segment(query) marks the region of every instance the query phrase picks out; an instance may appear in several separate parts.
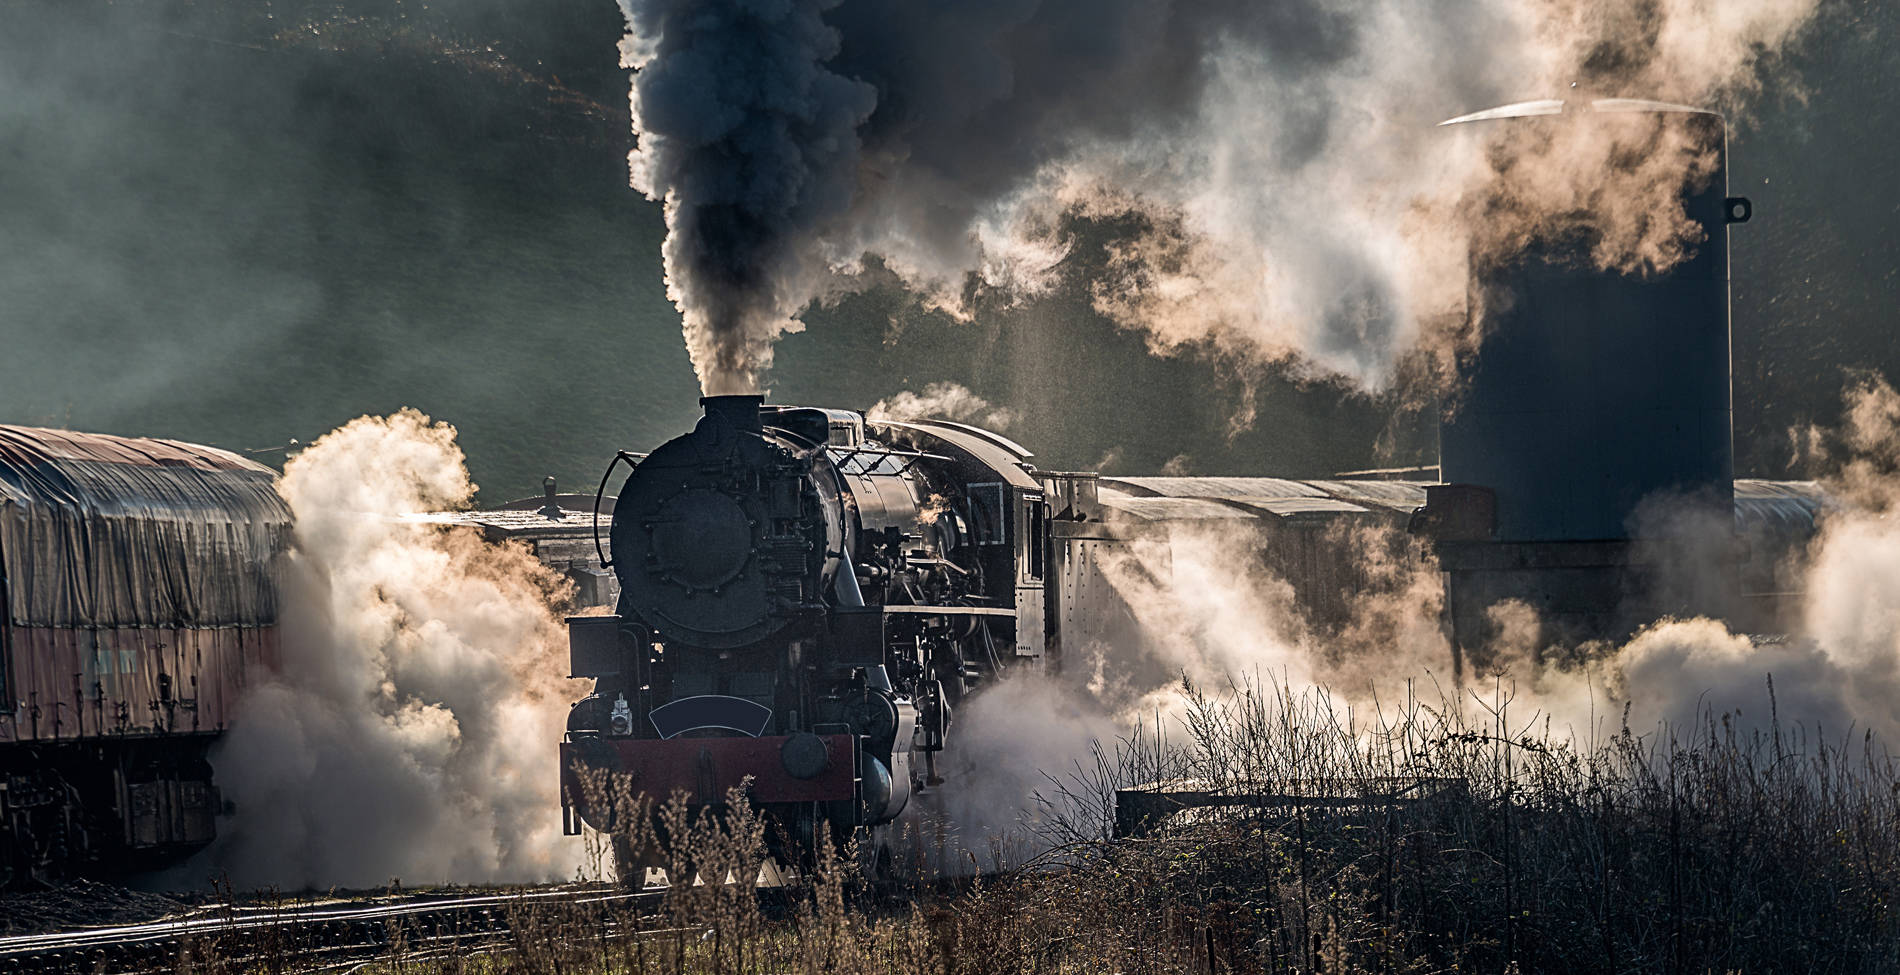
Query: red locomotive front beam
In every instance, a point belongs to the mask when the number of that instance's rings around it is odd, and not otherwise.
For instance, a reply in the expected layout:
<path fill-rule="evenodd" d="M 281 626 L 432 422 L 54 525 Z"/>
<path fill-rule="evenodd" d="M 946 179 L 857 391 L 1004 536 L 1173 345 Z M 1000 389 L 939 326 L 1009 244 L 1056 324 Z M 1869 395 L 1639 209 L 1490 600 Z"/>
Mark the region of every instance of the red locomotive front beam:
<path fill-rule="evenodd" d="M 679 738 L 672 739 L 596 738 L 564 742 L 560 746 L 563 806 L 580 810 L 586 819 L 586 791 L 582 786 L 581 775 L 595 769 L 609 774 L 614 781 L 600 784 L 617 791 L 622 787 L 621 775 L 633 793 L 649 795 L 656 804 L 668 801 L 676 792 L 685 794 L 693 805 L 722 804 L 728 791 L 742 786 L 756 803 L 820 802 L 855 799 L 857 790 L 855 738 L 848 734 L 818 736 L 825 744 L 829 760 L 823 772 L 809 779 L 795 778 L 786 771 L 780 757 L 786 736 Z"/>

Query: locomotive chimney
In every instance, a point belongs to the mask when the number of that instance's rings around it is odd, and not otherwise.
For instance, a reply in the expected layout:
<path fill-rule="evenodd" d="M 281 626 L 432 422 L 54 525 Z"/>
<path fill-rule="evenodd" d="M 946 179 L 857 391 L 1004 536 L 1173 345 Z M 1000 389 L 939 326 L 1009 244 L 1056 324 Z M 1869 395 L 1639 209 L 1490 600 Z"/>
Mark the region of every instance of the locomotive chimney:
<path fill-rule="evenodd" d="M 761 393 L 702 397 L 700 403 L 708 417 L 717 415 L 723 417 L 736 430 L 753 433 L 763 432 L 760 412 L 764 397 Z"/>
<path fill-rule="evenodd" d="M 1426 512 L 1447 577 L 1455 641 L 1469 652 L 1489 643 L 1488 610 L 1507 599 L 1531 604 L 1553 642 L 1616 639 L 1664 615 L 1725 615 L 1735 587 L 1727 224 L 1747 219 L 1747 201 L 1726 198 L 1726 133 L 1721 116 L 1680 106 L 1606 99 L 1583 104 L 1525 103 L 1454 119 L 1446 125 L 1594 126 L 1632 123 L 1634 114 L 1674 128 L 1717 160 L 1706 184 L 1683 173 L 1683 205 L 1704 236 L 1692 257 L 1664 273 L 1626 274 L 1595 269 L 1575 239 L 1541 239 L 1502 265 L 1474 260 L 1471 289 L 1488 316 L 1478 354 L 1462 371 L 1460 397 L 1440 428 L 1442 484 L 1429 492 Z"/>

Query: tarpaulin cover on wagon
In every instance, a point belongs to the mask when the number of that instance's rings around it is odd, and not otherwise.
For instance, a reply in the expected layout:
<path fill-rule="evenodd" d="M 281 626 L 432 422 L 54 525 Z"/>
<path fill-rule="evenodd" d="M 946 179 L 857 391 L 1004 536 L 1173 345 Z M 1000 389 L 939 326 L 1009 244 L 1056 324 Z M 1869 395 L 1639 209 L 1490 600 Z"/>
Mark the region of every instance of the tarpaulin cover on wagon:
<path fill-rule="evenodd" d="M 273 487 L 273 471 L 229 452 L 170 440 L 138 439 L 0 424 L 0 552 L 9 620 L 16 626 L 93 628 L 265 626 L 277 621 L 277 555 L 287 544 L 291 514 Z"/>

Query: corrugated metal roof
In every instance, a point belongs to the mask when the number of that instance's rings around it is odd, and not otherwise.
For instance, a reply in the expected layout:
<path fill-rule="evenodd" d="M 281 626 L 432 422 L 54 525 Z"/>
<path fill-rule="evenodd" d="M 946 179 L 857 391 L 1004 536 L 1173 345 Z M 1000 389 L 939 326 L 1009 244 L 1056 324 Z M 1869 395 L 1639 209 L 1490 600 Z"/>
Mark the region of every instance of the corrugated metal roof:
<path fill-rule="evenodd" d="M 1134 497 L 1118 492 L 1104 491 L 1101 495 L 1101 503 L 1110 510 L 1145 521 L 1177 521 L 1234 519 L 1251 520 L 1254 516 L 1238 508 L 1208 499 L 1188 498 Z"/>
<path fill-rule="evenodd" d="M 1301 497 L 1254 501 L 1242 501 L 1230 502 L 1235 506 L 1282 518 L 1295 517 L 1305 515 L 1324 515 L 1358 513 L 1365 514 L 1369 509 L 1340 499 L 1323 497 L 1317 498 Z"/>
<path fill-rule="evenodd" d="M 1820 484 L 1814 481 L 1787 481 L 1752 479 L 1737 479 L 1733 482 L 1736 498 L 1763 499 L 1793 499 L 1816 505 L 1827 505 L 1827 494 Z"/>
<path fill-rule="evenodd" d="M 1742 532 L 1770 531 L 1785 535 L 1808 535 L 1814 533 L 1817 520 L 1829 505 L 1825 492 L 1816 481 L 1771 481 L 1752 479 L 1737 479 L 1734 484 L 1736 526 Z"/>
<path fill-rule="evenodd" d="M 1427 485 L 1437 482 L 1390 480 L 1317 480 L 1305 483 L 1333 497 L 1372 507 L 1383 508 L 1401 513 L 1408 514 L 1425 503 Z"/>
<path fill-rule="evenodd" d="M 1102 502 L 1110 508 L 1149 520 L 1229 518 L 1249 510 L 1265 516 L 1285 518 L 1303 515 L 1386 512 L 1407 515 L 1424 504 L 1427 485 L 1437 482 L 1385 480 L 1300 480 L 1246 477 L 1101 477 Z M 1824 490 L 1814 481 L 1735 480 L 1735 508 L 1738 527 L 1745 531 L 1774 531 L 1782 533 L 1812 533 L 1816 519 L 1828 505 Z"/>
<path fill-rule="evenodd" d="M 1212 498 L 1234 500 L 1271 500 L 1305 497 L 1324 497 L 1326 493 L 1301 481 L 1264 477 L 1157 477 L 1102 477 L 1100 483 L 1136 496 L 1187 498 Z"/>
<path fill-rule="evenodd" d="M 1277 517 L 1324 513 L 1365 513 L 1372 509 L 1407 514 L 1424 504 L 1426 481 L 1340 480 L 1307 481 L 1259 477 L 1122 477 L 1101 479 L 1102 486 L 1134 496 L 1156 498 L 1195 498 L 1227 502 Z"/>

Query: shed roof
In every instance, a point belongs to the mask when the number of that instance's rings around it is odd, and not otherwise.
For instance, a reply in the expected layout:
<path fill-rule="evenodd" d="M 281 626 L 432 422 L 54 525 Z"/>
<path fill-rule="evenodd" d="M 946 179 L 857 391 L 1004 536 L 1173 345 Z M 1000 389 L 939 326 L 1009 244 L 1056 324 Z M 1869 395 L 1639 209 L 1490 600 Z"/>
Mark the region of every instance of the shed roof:
<path fill-rule="evenodd" d="M 1305 497 L 1325 497 L 1326 493 L 1302 481 L 1266 477 L 1102 477 L 1099 484 L 1136 496 L 1155 497 L 1189 497 L 1234 500 L 1268 500 Z"/>
<path fill-rule="evenodd" d="M 1212 500 L 1196 498 L 1146 497 L 1132 496 L 1116 491 L 1103 491 L 1100 496 L 1102 504 L 1112 511 L 1144 521 L 1177 521 L 1231 519 L 1252 519 L 1254 515 L 1239 508 Z"/>
<path fill-rule="evenodd" d="M 595 532 L 596 521 L 593 512 L 561 506 L 559 518 L 551 517 L 539 510 L 499 509 L 437 513 L 414 516 L 419 520 L 435 523 L 477 527 L 505 537 L 561 537 L 565 536 L 592 537 Z M 604 543 L 611 525 L 611 505 L 604 504 L 598 523 L 599 534 Z"/>

